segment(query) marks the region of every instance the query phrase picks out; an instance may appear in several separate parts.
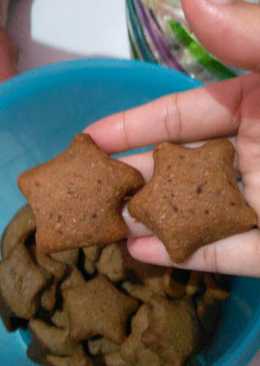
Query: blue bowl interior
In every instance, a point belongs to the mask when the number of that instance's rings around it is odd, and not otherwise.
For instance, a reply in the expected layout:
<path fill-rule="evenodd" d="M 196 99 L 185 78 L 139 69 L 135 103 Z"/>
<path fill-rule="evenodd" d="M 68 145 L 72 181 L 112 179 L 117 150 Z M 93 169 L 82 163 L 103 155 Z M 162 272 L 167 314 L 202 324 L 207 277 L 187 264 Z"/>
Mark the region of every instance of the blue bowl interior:
<path fill-rule="evenodd" d="M 64 63 L 33 71 L 17 78 L 0 87 L 0 230 L 0 234 L 13 215 L 23 204 L 24 200 L 17 188 L 16 181 L 18 175 L 26 169 L 50 158 L 66 147 L 74 134 L 82 130 L 85 126 L 106 115 L 147 102 L 162 95 L 172 92 L 181 91 L 199 86 L 198 82 L 192 80 L 177 72 L 156 66 L 136 62 L 107 60 L 93 60 Z M 230 278 L 232 296 L 224 305 L 221 323 L 211 346 L 206 352 L 198 357 L 196 364 L 211 366 L 245 366 L 260 346 L 260 279 Z M 32 364 L 26 356 L 26 334 L 18 332 L 10 334 L 6 332 L 2 324 L 0 324 L 0 364 L 7 366 L 15 365 L 26 366 Z"/>

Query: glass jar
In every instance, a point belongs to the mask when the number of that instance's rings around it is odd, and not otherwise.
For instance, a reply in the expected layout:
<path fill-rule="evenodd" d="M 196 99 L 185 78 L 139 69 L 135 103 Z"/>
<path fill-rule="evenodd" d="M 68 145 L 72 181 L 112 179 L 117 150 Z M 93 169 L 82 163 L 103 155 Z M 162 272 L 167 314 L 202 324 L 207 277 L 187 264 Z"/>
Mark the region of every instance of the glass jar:
<path fill-rule="evenodd" d="M 138 59 L 150 62 L 163 64 L 177 69 L 201 81 L 206 82 L 228 79 L 245 72 L 244 70 L 239 70 L 223 64 L 205 49 L 200 43 L 193 33 L 190 32 L 182 9 L 180 0 L 127 0 L 127 13 L 129 36 L 134 57 Z M 251 0 L 249 2 L 260 3 L 260 0 Z"/>

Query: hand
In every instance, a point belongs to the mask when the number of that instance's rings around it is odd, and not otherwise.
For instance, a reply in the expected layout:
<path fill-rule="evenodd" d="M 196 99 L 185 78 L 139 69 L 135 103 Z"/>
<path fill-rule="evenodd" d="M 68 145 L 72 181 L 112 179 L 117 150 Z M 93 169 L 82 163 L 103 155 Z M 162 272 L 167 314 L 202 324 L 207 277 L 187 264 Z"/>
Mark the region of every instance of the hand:
<path fill-rule="evenodd" d="M 183 0 L 184 9 L 192 29 L 209 49 L 224 61 L 237 66 L 249 68 L 255 71 L 246 76 L 208 86 L 204 88 L 167 96 L 147 105 L 111 116 L 96 123 L 86 130 L 102 148 L 109 153 L 113 153 L 168 140 L 179 143 L 194 142 L 222 136 L 235 137 L 238 167 L 242 177 L 244 186 L 244 193 L 248 202 L 256 211 L 260 219 L 260 75 L 256 71 L 260 69 L 260 49 L 259 45 L 260 23 L 260 6 L 235 1 L 225 5 L 223 0 Z M 201 248 L 180 267 L 198 270 L 250 276 L 260 276 L 260 230 L 253 230 L 244 234 L 236 235 Z M 126 214 L 127 221 L 134 237 L 128 240 L 128 247 L 132 256 L 141 261 L 168 266 L 173 265 L 162 243 L 141 225 L 136 223 Z M 153 161 L 151 153 L 126 157 L 123 160 L 141 171 L 147 181 L 151 178 L 153 171 Z"/>

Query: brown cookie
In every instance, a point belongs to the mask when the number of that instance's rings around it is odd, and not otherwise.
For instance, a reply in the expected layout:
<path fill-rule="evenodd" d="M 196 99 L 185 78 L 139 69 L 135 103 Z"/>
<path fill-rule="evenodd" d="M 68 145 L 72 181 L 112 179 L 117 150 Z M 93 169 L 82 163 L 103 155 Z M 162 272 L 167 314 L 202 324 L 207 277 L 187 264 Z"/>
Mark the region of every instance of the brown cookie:
<path fill-rule="evenodd" d="M 122 358 L 120 352 L 115 352 L 113 353 L 112 353 L 105 355 L 105 362 L 106 366 L 132 366 L 125 362 Z"/>
<path fill-rule="evenodd" d="M 78 341 L 84 340 L 97 335 L 103 336 L 115 343 L 119 344 L 123 342 L 126 336 L 126 328 L 128 317 L 138 308 L 138 302 L 130 297 L 122 293 L 118 290 L 103 276 L 99 276 L 94 279 L 85 283 L 84 285 L 76 287 L 72 287 L 63 292 L 63 297 L 66 309 L 69 315 L 70 329 L 72 338 Z"/>
<path fill-rule="evenodd" d="M 179 281 L 175 278 L 176 276 L 176 269 L 167 269 L 163 277 L 163 287 L 165 292 L 168 296 L 169 297 L 175 299 L 179 299 L 184 297 L 186 293 L 186 285 L 180 281 Z"/>
<path fill-rule="evenodd" d="M 2 300 L 1 303 L 5 305 L 6 310 L 8 309 L 17 317 L 29 320 L 35 313 L 38 308 L 39 302 L 39 294 L 47 284 L 47 281 L 41 270 L 36 266 L 27 250 L 23 244 L 16 246 L 8 257 L 1 262 L 0 267 L 0 292 Z"/>
<path fill-rule="evenodd" d="M 4 259 L 9 256 L 13 249 L 18 245 L 25 242 L 26 239 L 36 230 L 34 217 L 30 206 L 26 205 L 21 209 L 18 212 L 7 226 L 1 239 L 1 246 L 2 256 Z"/>
<path fill-rule="evenodd" d="M 96 267 L 95 262 L 90 261 L 88 258 L 85 258 L 84 265 L 84 270 L 85 270 L 87 274 L 92 275 L 96 272 Z"/>
<path fill-rule="evenodd" d="M 103 337 L 102 338 L 91 340 L 88 341 L 88 348 L 89 352 L 92 356 L 103 355 L 111 353 L 117 352 L 120 350 L 120 346 Z"/>
<path fill-rule="evenodd" d="M 79 347 L 79 350 L 75 351 L 70 357 L 61 357 L 57 356 L 49 355 L 46 356 L 47 361 L 50 366 L 93 366 L 93 364 L 89 358 L 87 357 L 82 348 L 83 347 Z"/>
<path fill-rule="evenodd" d="M 64 310 L 57 310 L 54 314 L 51 319 L 51 322 L 58 328 L 69 328 L 69 321 L 67 311 L 63 309 Z"/>
<path fill-rule="evenodd" d="M 211 300 L 220 301 L 225 301 L 229 298 L 230 294 L 230 292 L 222 287 L 218 283 L 213 274 L 207 273 L 205 273 L 203 277 L 206 289 L 204 296 L 206 301 L 211 302 Z"/>
<path fill-rule="evenodd" d="M 167 271 L 164 267 L 161 267 L 136 261 L 135 259 L 131 257 L 129 253 L 125 241 L 120 243 L 115 243 L 111 245 L 104 248 L 99 259 L 97 266 L 99 273 L 106 275 L 111 281 L 116 282 L 124 280 L 131 280 L 138 283 L 144 285 L 150 289 L 153 293 L 164 294 L 164 276 Z"/>
<path fill-rule="evenodd" d="M 74 268 L 70 274 L 62 283 L 60 287 L 62 291 L 64 291 L 69 288 L 73 287 L 84 286 L 85 282 L 85 281 L 81 273 L 78 269 Z"/>
<path fill-rule="evenodd" d="M 126 269 L 124 265 L 124 261 L 123 257 L 122 246 L 120 243 L 114 243 L 104 248 L 97 263 L 97 269 L 99 273 L 107 276 L 112 282 L 116 282 L 121 281 L 126 277 Z"/>
<path fill-rule="evenodd" d="M 61 252 L 53 253 L 49 256 L 58 262 L 71 266 L 76 266 L 78 261 L 79 255 L 79 250 L 77 249 L 74 249 L 65 251 Z"/>
<path fill-rule="evenodd" d="M 139 309 L 136 315 L 133 317 L 131 325 L 131 334 L 123 344 L 121 348 L 121 355 L 123 360 L 128 364 L 132 365 L 145 366 L 145 365 L 162 366 L 160 358 L 157 354 L 145 346 L 142 342 L 142 338 L 143 334 L 149 325 L 149 315 L 148 317 L 149 307 L 146 305 L 142 305 Z M 145 364 L 145 361 L 149 361 L 149 363 Z"/>
<path fill-rule="evenodd" d="M 162 293 L 162 278 L 164 275 L 166 270 L 165 267 L 162 267 L 154 265 L 148 264 L 135 260 L 129 253 L 126 244 L 121 245 L 124 266 L 126 273 L 127 277 L 133 281 L 139 282 L 151 288 L 156 292 Z"/>
<path fill-rule="evenodd" d="M 145 366 L 149 365 L 156 366 L 172 366 L 172 364 L 168 364 L 163 361 L 156 353 L 152 351 L 148 348 L 143 348 L 145 349 L 140 350 L 138 354 L 138 361 L 135 365 L 134 363 L 133 366 Z"/>
<path fill-rule="evenodd" d="M 94 246 L 83 248 L 84 258 L 84 268 L 86 272 L 90 274 L 94 274 L 96 270 L 96 264 L 102 250 L 102 249 L 101 245 L 94 245 Z"/>
<path fill-rule="evenodd" d="M 121 215 L 121 210 L 124 198 L 133 193 L 143 185 L 144 181 L 140 173 L 133 168 L 121 162 L 112 159 L 103 152 L 93 141 L 89 135 L 79 134 L 75 138 L 68 149 L 52 160 L 21 175 L 18 183 L 21 190 L 28 200 L 34 212 L 37 227 L 36 240 L 38 247 L 42 252 L 49 253 L 97 244 L 105 244 L 120 240 L 127 236 L 127 227 Z"/>
<path fill-rule="evenodd" d="M 101 245 L 94 245 L 89 247 L 83 248 L 83 250 L 84 254 L 87 259 L 92 262 L 96 262 L 98 259 L 101 253 L 102 249 Z"/>
<path fill-rule="evenodd" d="M 34 256 L 37 263 L 43 270 L 46 276 L 51 276 L 52 280 L 50 285 L 43 293 L 41 297 L 41 305 L 43 309 L 49 312 L 53 311 L 57 301 L 57 292 L 61 281 L 67 276 L 69 276 L 65 279 L 69 282 L 68 277 L 69 279 L 76 269 L 70 273 L 73 267 L 73 266 L 77 264 L 79 254 L 79 250 L 77 249 L 56 253 L 49 255 L 39 252 L 36 247 L 34 251 Z"/>
<path fill-rule="evenodd" d="M 56 295 L 58 286 L 58 282 L 54 280 L 50 286 L 44 291 L 41 297 L 41 307 L 45 310 L 49 312 L 52 312 L 56 304 Z"/>
<path fill-rule="evenodd" d="M 199 325 L 192 303 L 186 300 L 174 301 L 170 301 L 162 297 L 156 296 L 151 302 L 148 318 L 149 325 L 142 335 L 142 342 L 149 348 L 156 353 L 160 355 L 165 363 L 173 366 L 177 365 L 179 366 L 184 365 L 187 360 L 193 353 L 197 351 L 200 344 L 201 337 Z"/>
<path fill-rule="evenodd" d="M 0 316 L 3 323 L 6 329 L 11 332 L 16 330 L 16 329 L 20 327 L 19 321 L 19 317 L 18 319 L 11 310 L 10 308 L 3 297 L 2 296 L 1 291 L 0 293 Z"/>
<path fill-rule="evenodd" d="M 129 210 L 132 216 L 143 223 L 154 232 L 165 245 L 173 261 L 181 263 L 200 247 L 235 234 L 245 232 L 257 225 L 257 218 L 255 212 L 247 204 L 236 183 L 235 171 L 233 167 L 234 157 L 234 148 L 228 140 L 221 139 L 210 141 L 200 148 L 190 149 L 169 143 L 161 143 L 154 152 L 155 168 L 153 178 L 144 188 L 133 197 L 129 204 Z"/>
<path fill-rule="evenodd" d="M 174 279 L 171 275 L 172 270 L 165 269 L 165 273 L 155 281 L 155 279 L 149 281 L 146 279 L 146 285 L 130 282 L 132 281 L 126 281 L 121 284 L 121 286 L 128 294 L 144 303 L 149 303 L 152 297 L 155 295 L 167 296 L 174 299 L 178 299 L 185 296 L 185 285 L 181 284 L 174 280 Z"/>
<path fill-rule="evenodd" d="M 201 289 L 203 285 L 202 283 L 204 274 L 201 272 L 196 271 L 192 271 L 190 274 L 190 277 L 188 282 L 186 286 L 186 292 L 187 296 L 193 296 L 197 294 Z"/>
<path fill-rule="evenodd" d="M 140 284 L 133 283 L 129 281 L 126 281 L 121 284 L 121 288 L 125 290 L 129 295 L 138 300 L 144 303 L 148 303 L 154 295 L 155 294 L 153 290 L 147 286 Z"/>
<path fill-rule="evenodd" d="M 50 325 L 40 320 L 36 319 L 31 319 L 29 323 L 29 328 L 32 334 L 32 342 L 28 350 L 28 355 L 33 361 L 40 362 L 46 358 L 47 354 L 50 354 L 58 356 L 71 356 L 74 352 L 78 350 L 79 345 L 70 338 L 69 331 L 68 329 L 60 329 Z"/>
<path fill-rule="evenodd" d="M 57 261 L 50 257 L 50 256 L 39 251 L 37 247 L 36 247 L 34 252 L 34 256 L 37 263 L 39 267 L 43 269 L 47 274 L 48 275 L 53 276 L 56 280 L 60 280 L 65 276 L 68 269 L 67 265 L 63 263 Z"/>

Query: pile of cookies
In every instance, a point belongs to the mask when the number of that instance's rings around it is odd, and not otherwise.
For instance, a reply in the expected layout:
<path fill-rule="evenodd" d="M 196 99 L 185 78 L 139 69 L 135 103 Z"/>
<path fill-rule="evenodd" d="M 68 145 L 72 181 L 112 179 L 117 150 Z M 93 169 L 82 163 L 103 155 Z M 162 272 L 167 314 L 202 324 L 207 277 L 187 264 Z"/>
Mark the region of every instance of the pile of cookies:
<path fill-rule="evenodd" d="M 203 342 L 214 332 L 219 313 L 219 302 L 228 298 L 228 292 L 213 275 L 163 268 L 137 262 L 128 255 L 125 241 L 119 242 L 106 246 L 96 245 L 82 249 L 74 249 L 49 255 L 38 252 L 35 240 L 35 221 L 31 208 L 27 205 L 20 211 L 7 228 L 2 240 L 2 251 L 3 259 L 0 265 L 0 309 L 2 317 L 8 330 L 13 331 L 20 327 L 29 327 L 32 335 L 32 341 L 28 349 L 28 356 L 33 360 L 43 365 L 57 366 L 120 365 L 124 366 L 131 365 L 182 365 L 203 346 Z"/>
<path fill-rule="evenodd" d="M 83 366 L 96 365 L 119 366 L 181 366 L 202 348 L 214 331 L 219 313 L 219 304 L 228 298 L 228 293 L 220 278 L 213 275 L 165 268 L 137 262 L 128 255 L 126 243 L 128 230 L 121 214 L 123 206 L 129 202 L 129 209 L 133 216 L 148 226 L 164 243 L 172 259 L 178 262 L 184 261 L 199 247 L 232 234 L 248 230 L 256 225 L 256 215 L 245 201 L 237 186 L 233 167 L 234 153 L 232 145 L 227 140 L 215 140 L 198 149 L 191 150 L 168 143 L 162 144 L 154 151 L 155 171 L 152 180 L 146 184 L 139 172 L 123 163 L 110 158 L 97 146 L 88 135 L 79 134 L 67 150 L 52 160 L 23 174 L 19 179 L 19 187 L 30 203 L 22 209 L 8 226 L 2 239 L 2 261 L 0 265 L 0 312 L 8 330 L 13 331 L 20 327 L 29 327 L 32 334 L 32 341 L 28 350 L 28 357 L 41 364 L 52 366 Z"/>

